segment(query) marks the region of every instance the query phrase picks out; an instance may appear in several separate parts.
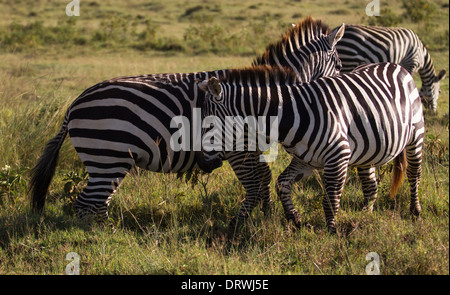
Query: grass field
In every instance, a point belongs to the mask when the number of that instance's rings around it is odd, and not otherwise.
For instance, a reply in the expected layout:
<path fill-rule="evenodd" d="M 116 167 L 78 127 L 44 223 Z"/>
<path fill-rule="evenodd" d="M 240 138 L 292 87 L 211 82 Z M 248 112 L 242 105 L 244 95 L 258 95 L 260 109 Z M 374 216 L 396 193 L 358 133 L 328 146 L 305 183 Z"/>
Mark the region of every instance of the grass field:
<path fill-rule="evenodd" d="M 68 106 L 86 88 L 111 77 L 152 73 L 202 71 L 250 65 L 254 57 L 262 53 L 268 42 L 275 41 L 291 24 L 308 15 L 322 19 L 332 27 L 344 22 L 403 26 L 415 30 L 430 50 L 437 71 L 445 68 L 449 73 L 449 0 L 381 1 L 381 16 L 367 17 L 364 9 L 369 1 L 258 0 L 240 1 L 183 1 L 177 0 L 81 1 L 79 18 L 65 16 L 65 7 L 71 1 L 27 0 L 14 1 L 0 0 L 0 164 L 0 274 L 64 274 L 68 262 L 65 258 L 69 252 L 79 253 L 81 274 L 365 274 L 367 253 L 375 252 L 380 256 L 380 274 L 449 274 L 449 77 L 442 81 L 437 116 L 426 112 L 426 130 L 423 175 L 420 190 L 423 219 L 421 223 L 412 222 L 409 213 L 409 188 L 405 180 L 396 199 L 389 199 L 390 165 L 378 170 L 379 196 L 372 214 L 362 213 L 363 196 L 355 171 L 349 171 L 337 221 L 338 235 L 328 235 L 321 203 L 324 191 L 319 173 L 296 185 L 293 192 L 293 200 L 308 228 L 296 229 L 286 222 L 280 202 L 276 198 L 273 212 L 268 217 L 255 210 L 237 239 L 229 241 L 222 238 L 229 221 L 238 211 L 245 192 L 228 164 L 208 175 L 201 175 L 195 184 L 173 175 L 135 170 L 127 177 L 114 197 L 109 210 L 113 227 L 100 224 L 87 225 L 74 218 L 70 203 L 86 182 L 84 169 L 68 138 L 61 149 L 57 171 L 50 188 L 44 216 L 30 215 L 27 188 L 31 169 L 49 139 L 56 135 Z M 289 156 L 283 151 L 271 166 L 273 175 L 272 192 L 275 197 L 274 181 L 289 162 Z M 419 87 L 420 79 L 414 76 Z"/>

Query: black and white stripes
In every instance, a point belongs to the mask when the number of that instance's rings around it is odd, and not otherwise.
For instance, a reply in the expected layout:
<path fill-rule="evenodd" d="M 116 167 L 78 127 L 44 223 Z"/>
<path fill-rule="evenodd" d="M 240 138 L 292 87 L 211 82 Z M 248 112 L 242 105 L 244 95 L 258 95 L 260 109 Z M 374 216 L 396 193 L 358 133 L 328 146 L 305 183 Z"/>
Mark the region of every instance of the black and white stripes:
<path fill-rule="evenodd" d="M 209 171 L 217 165 L 206 166 L 215 159 L 228 160 L 246 191 L 246 196 L 238 215 L 230 222 L 231 226 L 246 218 L 260 198 L 267 209 L 271 204 L 270 189 L 271 172 L 266 162 L 260 161 L 261 150 L 226 151 L 201 153 L 195 151 L 191 140 L 188 149 L 174 150 L 170 144 L 177 129 L 173 124 L 173 118 L 182 116 L 191 120 L 195 107 L 204 106 L 202 115 L 214 114 L 222 121 L 227 116 L 277 117 L 278 134 L 277 139 L 293 157 L 292 162 L 279 177 L 276 187 L 288 218 L 300 226 L 300 218 L 293 205 L 290 195 L 292 184 L 308 176 L 316 169 L 323 169 L 327 195 L 323 203 L 327 224 L 331 231 L 335 231 L 335 219 L 348 167 L 355 166 L 361 179 L 367 209 L 371 211 L 377 194 L 375 168 L 392 160 L 402 163 L 404 154 L 408 163 L 407 175 L 411 186 L 411 212 L 417 217 L 421 211 L 417 193 L 421 172 L 422 144 L 424 130 L 421 100 L 410 73 L 418 70 L 423 80 L 421 94 L 424 105 L 435 109 L 439 84 L 445 72 L 435 76 L 432 63 L 425 47 L 410 30 L 369 28 L 348 25 L 347 43 L 339 41 L 344 33 L 344 25 L 331 32 L 322 22 L 307 18 L 285 34 L 280 42 L 269 45 L 265 53 L 253 63 L 252 67 L 239 70 L 222 70 L 209 72 L 157 74 L 116 78 L 99 83 L 83 92 L 68 109 L 59 134 L 49 142 L 33 171 L 31 186 L 33 190 L 33 208 L 43 210 L 46 193 L 56 166 L 59 149 L 67 134 L 89 173 L 89 182 L 74 204 L 79 217 L 92 214 L 107 217 L 107 208 L 113 194 L 131 168 L 135 166 L 161 173 L 184 172 L 198 167 Z M 352 69 L 351 73 L 338 76 L 341 62 L 336 52 L 336 44 L 344 43 L 339 54 L 343 60 L 344 70 Z M 368 65 L 363 64 L 386 60 L 401 64 L 384 63 Z M 192 136 L 194 124 L 190 124 L 187 136 Z M 359 34 L 353 33 L 362 28 L 367 29 Z"/>
<path fill-rule="evenodd" d="M 382 62 L 388 62 L 401 65 L 412 74 L 418 72 L 422 81 L 422 86 L 420 92 L 420 96 L 425 107 L 437 111 L 437 102 L 440 90 L 439 83 L 445 76 L 445 70 L 441 70 L 437 76 L 428 50 L 413 31 L 405 28 L 368 26 L 360 25 L 345 25 L 345 35 L 337 45 L 337 50 L 342 63 L 342 72 L 349 72 L 361 65 Z"/>
<path fill-rule="evenodd" d="M 170 145 L 170 140 L 177 129 L 171 126 L 172 118 L 179 116 L 191 119 L 193 108 L 197 106 L 198 90 L 196 81 L 214 77 L 222 77 L 228 75 L 229 69 L 209 72 L 157 74 L 116 78 L 99 83 L 84 91 L 73 103 L 68 110 L 60 132 L 56 138 L 50 141 L 44 153 L 33 170 L 31 185 L 33 196 L 33 207 L 40 212 L 44 206 L 46 192 L 55 169 L 59 148 L 68 133 L 74 146 L 89 174 L 89 182 L 75 203 L 77 214 L 82 217 L 88 214 L 97 214 L 106 218 L 110 198 L 130 169 L 135 166 L 152 171 L 166 173 L 187 171 L 196 167 L 195 154 L 192 147 L 188 150 L 174 151 Z M 309 78 L 335 74 L 339 72 L 340 63 L 335 50 L 335 44 L 342 35 L 342 30 L 337 30 L 328 36 L 328 27 L 321 22 L 308 18 L 299 23 L 298 28 L 287 32 L 281 41 L 268 47 L 263 56 L 269 56 L 276 59 L 275 66 L 299 65 L 298 73 L 307 72 L 303 77 Z M 270 185 L 271 174 L 268 165 L 257 161 L 259 155 L 243 152 L 227 153 L 230 163 L 247 192 L 246 199 L 250 199 L 253 204 L 258 197 L 263 198 L 266 208 L 270 202 Z M 254 63 L 269 63 L 273 60 L 260 59 Z M 291 38 L 295 41 L 295 46 L 290 43 Z M 252 169 L 255 162 L 258 169 Z M 310 42 L 314 42 L 314 47 L 309 46 Z M 248 170 L 258 172 L 249 174 Z M 310 64 L 311 59 L 316 62 Z"/>
<path fill-rule="evenodd" d="M 363 184 L 363 189 L 367 209 L 371 211 L 376 195 L 376 181 L 373 169 L 395 159 L 399 160 L 405 151 L 408 164 L 407 173 L 411 188 L 411 212 L 417 217 L 421 211 L 417 195 L 421 172 L 422 147 L 424 130 L 422 107 L 412 76 L 401 66 L 388 63 L 381 63 L 363 66 L 351 73 L 333 77 L 320 78 L 309 83 L 301 84 L 293 81 L 292 76 L 270 67 L 262 67 L 232 72 L 220 82 L 215 77 L 198 85 L 206 92 L 205 109 L 224 120 L 224 116 L 278 116 L 278 140 L 293 157 L 292 162 L 278 178 L 276 187 L 287 217 L 300 227 L 300 217 L 294 207 L 290 196 L 292 184 L 311 174 L 314 169 L 323 169 L 325 186 L 327 193 L 323 203 L 328 228 L 335 232 L 335 216 L 338 211 L 340 199 L 349 166 L 357 167 Z M 244 110 L 240 105 L 243 99 L 267 105 L 262 107 Z M 242 91 L 245 97 L 236 94 Z M 210 87 L 216 83 L 221 87 Z"/>

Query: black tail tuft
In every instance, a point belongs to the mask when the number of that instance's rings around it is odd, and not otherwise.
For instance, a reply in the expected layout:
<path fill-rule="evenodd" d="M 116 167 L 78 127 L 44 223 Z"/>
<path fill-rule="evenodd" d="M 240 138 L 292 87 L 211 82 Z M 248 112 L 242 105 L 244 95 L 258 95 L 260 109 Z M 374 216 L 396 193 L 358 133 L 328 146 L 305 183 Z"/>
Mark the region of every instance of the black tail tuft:
<path fill-rule="evenodd" d="M 32 176 L 30 185 L 30 189 L 32 192 L 32 211 L 38 213 L 42 213 L 45 203 L 45 199 L 48 188 L 55 172 L 59 151 L 64 140 L 67 134 L 67 125 L 64 123 L 58 135 L 48 142 L 43 152 L 36 165 L 32 170 Z"/>

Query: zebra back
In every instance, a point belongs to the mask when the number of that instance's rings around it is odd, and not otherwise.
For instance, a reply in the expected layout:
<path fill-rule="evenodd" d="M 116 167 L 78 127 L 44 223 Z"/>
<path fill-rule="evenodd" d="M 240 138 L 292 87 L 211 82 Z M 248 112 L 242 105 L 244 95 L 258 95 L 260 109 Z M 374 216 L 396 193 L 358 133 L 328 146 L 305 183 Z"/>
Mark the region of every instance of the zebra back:
<path fill-rule="evenodd" d="M 290 75 L 268 67 L 262 68 L 238 70 L 231 72 L 219 82 L 220 87 L 205 87 L 204 83 L 198 85 L 207 93 L 205 104 L 213 105 L 204 107 L 225 122 L 225 116 L 248 116 L 261 117 L 278 116 L 278 141 L 285 146 L 287 150 L 316 163 L 317 167 L 323 166 L 326 152 L 317 149 L 325 149 L 336 144 L 335 140 L 345 140 L 355 157 L 350 160 L 350 164 L 359 165 L 382 165 L 402 151 L 415 132 L 421 133 L 423 130 L 414 131 L 412 126 L 423 124 L 422 108 L 416 87 L 410 74 L 400 66 L 388 63 L 380 63 L 361 67 L 355 72 L 334 77 L 325 77 L 303 84 L 293 83 Z M 372 138 L 374 148 L 367 146 L 367 142 L 361 140 Z"/>
<path fill-rule="evenodd" d="M 397 27 L 385 27 L 358 25 L 346 25 L 344 35 L 336 46 L 339 57 L 342 63 L 342 72 L 349 72 L 361 65 L 366 64 L 384 62 L 388 62 L 398 64 L 405 68 L 411 74 L 418 72 L 422 81 L 422 85 L 420 93 L 424 106 L 433 110 L 437 110 L 437 100 L 440 92 L 439 81 L 445 77 L 445 71 L 443 69 L 437 76 L 429 52 L 416 33 L 409 29 Z"/>

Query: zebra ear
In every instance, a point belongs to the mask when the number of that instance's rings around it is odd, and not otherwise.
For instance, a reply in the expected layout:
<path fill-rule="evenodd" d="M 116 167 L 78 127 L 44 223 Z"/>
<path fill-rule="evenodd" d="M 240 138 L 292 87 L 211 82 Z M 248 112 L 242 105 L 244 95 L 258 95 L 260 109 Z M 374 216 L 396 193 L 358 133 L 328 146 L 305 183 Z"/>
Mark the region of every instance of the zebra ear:
<path fill-rule="evenodd" d="M 446 74 L 446 70 L 444 69 L 439 72 L 439 73 L 434 79 L 435 82 L 439 82 L 441 80 L 445 78 Z"/>
<path fill-rule="evenodd" d="M 213 77 L 208 80 L 208 86 L 209 90 L 213 96 L 220 97 L 222 90 L 218 79 L 214 77 Z"/>
<path fill-rule="evenodd" d="M 328 41 L 330 45 L 334 48 L 334 47 L 339 40 L 343 37 L 345 29 L 345 24 L 343 23 L 340 27 L 333 29 L 333 30 L 328 36 Z"/>

